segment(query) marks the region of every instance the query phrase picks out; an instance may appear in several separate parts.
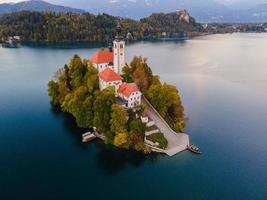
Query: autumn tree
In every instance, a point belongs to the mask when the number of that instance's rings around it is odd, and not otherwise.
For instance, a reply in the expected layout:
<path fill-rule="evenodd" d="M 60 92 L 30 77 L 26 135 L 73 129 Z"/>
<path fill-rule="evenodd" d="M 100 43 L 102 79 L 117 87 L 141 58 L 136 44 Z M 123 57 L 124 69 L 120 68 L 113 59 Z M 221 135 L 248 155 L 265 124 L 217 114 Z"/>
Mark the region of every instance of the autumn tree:
<path fill-rule="evenodd" d="M 98 128 L 102 133 L 107 133 L 110 129 L 110 122 L 112 111 L 111 107 L 115 102 L 115 94 L 109 90 L 107 89 L 104 90 L 100 92 L 98 92 L 95 98 L 96 98 L 94 104 L 94 126 Z"/>
<path fill-rule="evenodd" d="M 110 130 L 115 133 L 119 133 L 126 132 L 127 128 L 127 121 L 125 111 L 123 108 L 115 104 L 113 104 L 112 107 L 112 111 L 110 123 Z"/>

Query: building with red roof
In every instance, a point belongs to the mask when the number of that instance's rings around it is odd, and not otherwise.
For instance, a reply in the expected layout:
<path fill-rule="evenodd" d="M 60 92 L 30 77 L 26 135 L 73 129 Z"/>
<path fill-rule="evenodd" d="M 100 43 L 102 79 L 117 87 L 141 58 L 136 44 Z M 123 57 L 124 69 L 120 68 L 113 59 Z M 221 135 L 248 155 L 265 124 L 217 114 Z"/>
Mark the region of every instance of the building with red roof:
<path fill-rule="evenodd" d="M 122 74 L 122 70 L 125 65 L 126 65 L 125 60 L 125 42 L 122 35 L 122 31 L 120 25 L 118 25 L 117 28 L 117 33 L 114 41 L 113 42 L 113 46 L 112 48 L 111 46 L 109 50 L 101 50 L 96 52 L 90 59 L 90 60 L 96 69 L 100 72 L 107 68 L 111 69 L 115 72 L 119 74 Z"/>
<path fill-rule="evenodd" d="M 121 83 L 123 84 L 119 85 L 117 92 L 118 96 L 124 100 L 126 100 L 128 102 L 126 106 L 129 108 L 133 108 L 139 105 L 141 105 L 141 98 L 142 94 L 139 90 L 135 84 L 129 83 Z"/>
<path fill-rule="evenodd" d="M 122 103 L 123 106 L 127 108 L 133 108 L 141 104 L 141 97 L 142 93 L 141 93 L 136 85 L 128 83 L 122 83 L 123 78 L 119 75 L 122 74 L 122 68 L 126 65 L 125 60 L 125 41 L 123 40 L 122 31 L 120 25 L 117 26 L 117 34 L 113 43 L 113 49 L 112 47 L 108 50 L 102 50 L 98 51 L 94 54 L 90 60 L 94 66 L 98 71 L 99 79 L 99 86 L 100 90 L 104 90 L 106 88 L 110 86 L 115 86 L 115 93 L 118 98 Z"/>
<path fill-rule="evenodd" d="M 102 90 L 110 86 L 115 86 L 116 91 L 118 90 L 119 86 L 120 85 L 122 84 L 122 80 L 123 78 L 118 74 L 109 68 L 105 68 L 104 70 L 99 73 L 99 84 L 100 90 Z"/>
<path fill-rule="evenodd" d="M 112 50 L 101 50 L 99 51 L 98 51 L 92 56 L 90 60 L 96 69 L 100 72 L 107 68 L 108 67 L 114 70 L 113 62 L 114 60 L 114 55 Z"/>

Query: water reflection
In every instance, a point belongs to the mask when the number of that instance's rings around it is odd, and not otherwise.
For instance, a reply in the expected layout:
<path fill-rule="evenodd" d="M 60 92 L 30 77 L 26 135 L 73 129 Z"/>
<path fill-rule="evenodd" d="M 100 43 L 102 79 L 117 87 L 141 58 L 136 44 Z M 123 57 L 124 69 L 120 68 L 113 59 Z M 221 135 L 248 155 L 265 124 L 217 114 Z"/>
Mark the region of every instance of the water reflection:
<path fill-rule="evenodd" d="M 96 140 L 92 142 L 88 143 L 82 143 L 81 138 L 81 134 L 89 130 L 87 129 L 82 129 L 77 127 L 75 119 L 71 114 L 62 112 L 59 106 L 54 106 L 56 105 L 51 104 L 51 112 L 55 117 L 63 119 L 63 125 L 66 131 L 65 132 L 72 135 L 73 140 L 78 147 L 85 150 L 89 152 L 92 148 L 96 148 L 98 152 L 96 155 L 96 166 L 106 174 L 111 175 L 115 174 L 121 171 L 128 165 L 138 168 L 146 161 L 155 162 L 163 155 L 153 153 L 149 155 L 145 155 L 144 153 L 131 150 L 120 149 L 113 146 L 104 144 L 104 142 L 100 140 Z M 91 147 L 88 149 L 89 145 Z"/>
<path fill-rule="evenodd" d="M 141 167 L 145 162 L 155 162 L 159 160 L 163 155 L 153 153 L 148 155 L 145 155 L 144 153 L 131 150 L 126 150 L 117 148 L 110 145 L 108 145 L 97 143 L 97 146 L 99 150 L 99 152 L 96 156 L 97 160 L 97 167 L 102 170 L 105 174 L 112 175 L 116 174 L 123 170 L 128 165 L 137 168 Z"/>

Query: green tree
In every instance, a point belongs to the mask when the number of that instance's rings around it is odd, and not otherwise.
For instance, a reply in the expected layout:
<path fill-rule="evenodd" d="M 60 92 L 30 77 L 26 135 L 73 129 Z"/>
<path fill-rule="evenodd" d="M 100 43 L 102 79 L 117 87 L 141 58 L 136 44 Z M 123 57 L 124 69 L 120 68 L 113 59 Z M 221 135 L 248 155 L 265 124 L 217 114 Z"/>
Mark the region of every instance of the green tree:
<path fill-rule="evenodd" d="M 110 123 L 110 129 L 112 132 L 119 133 L 126 132 L 127 128 L 127 121 L 125 111 L 123 108 L 115 104 L 113 104 L 112 107 L 112 111 Z"/>
<path fill-rule="evenodd" d="M 51 80 L 50 82 L 49 80 L 48 87 L 48 94 L 51 98 L 51 102 L 55 105 L 59 104 L 59 88 L 58 83 L 54 82 L 56 81 Z"/>
<path fill-rule="evenodd" d="M 115 102 L 115 94 L 112 92 L 106 89 L 102 91 L 98 93 L 97 92 L 96 98 L 94 104 L 94 126 L 98 128 L 102 133 L 107 133 L 110 129 L 110 122 L 112 110 L 111 109 L 112 106 Z"/>
<path fill-rule="evenodd" d="M 132 133 L 132 131 L 136 131 L 142 134 L 146 133 L 145 132 L 145 123 L 144 125 L 140 119 L 136 119 L 136 120 L 131 121 L 129 125 L 129 129 Z"/>

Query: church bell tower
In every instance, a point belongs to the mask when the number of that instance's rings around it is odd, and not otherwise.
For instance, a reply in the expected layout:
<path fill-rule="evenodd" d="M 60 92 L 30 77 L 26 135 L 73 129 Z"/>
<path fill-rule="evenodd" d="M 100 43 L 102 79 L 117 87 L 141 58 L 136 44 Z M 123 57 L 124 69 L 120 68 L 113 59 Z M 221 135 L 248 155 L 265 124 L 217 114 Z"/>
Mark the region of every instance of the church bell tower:
<path fill-rule="evenodd" d="M 122 30 L 120 25 L 118 22 L 115 40 L 113 42 L 114 61 L 114 71 L 119 74 L 122 74 L 122 69 L 125 65 L 125 42 L 122 35 Z"/>

